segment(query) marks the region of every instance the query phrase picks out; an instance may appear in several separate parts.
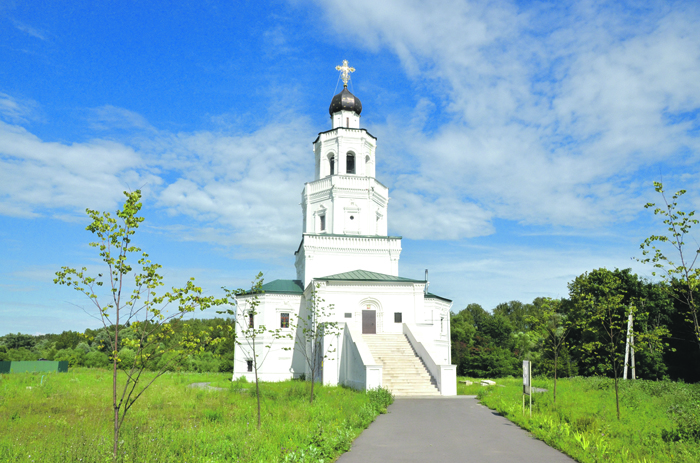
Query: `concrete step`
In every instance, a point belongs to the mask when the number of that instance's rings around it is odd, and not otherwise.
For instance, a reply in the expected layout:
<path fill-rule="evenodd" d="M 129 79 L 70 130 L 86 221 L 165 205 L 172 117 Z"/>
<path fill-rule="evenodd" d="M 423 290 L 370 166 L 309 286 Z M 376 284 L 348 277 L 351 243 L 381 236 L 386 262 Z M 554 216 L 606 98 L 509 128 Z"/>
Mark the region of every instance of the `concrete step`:
<path fill-rule="evenodd" d="M 440 395 L 434 381 L 422 361 L 416 354 L 406 337 L 400 333 L 396 335 L 367 335 L 363 337 L 375 360 L 383 365 L 383 385 L 395 395 L 399 396 L 422 395 Z"/>

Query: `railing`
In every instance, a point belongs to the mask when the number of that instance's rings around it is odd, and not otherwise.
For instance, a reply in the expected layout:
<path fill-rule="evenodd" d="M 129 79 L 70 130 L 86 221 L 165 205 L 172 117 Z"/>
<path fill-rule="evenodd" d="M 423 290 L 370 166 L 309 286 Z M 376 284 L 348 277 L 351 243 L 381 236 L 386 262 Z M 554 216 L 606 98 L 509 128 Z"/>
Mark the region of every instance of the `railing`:
<path fill-rule="evenodd" d="M 383 366 L 375 362 L 372 355 L 361 334 L 356 329 L 347 323 L 345 325 L 341 355 L 339 374 L 339 381 L 340 383 L 358 390 L 365 390 L 377 388 L 382 386 L 382 382 Z"/>
<path fill-rule="evenodd" d="M 307 183 L 306 186 L 306 194 L 312 194 L 323 190 L 328 189 L 332 186 L 331 181 L 332 177 L 327 177 L 322 179 Z"/>
<path fill-rule="evenodd" d="M 333 175 L 313 182 L 306 183 L 305 188 L 305 194 L 309 195 L 334 187 L 338 188 L 357 189 L 364 189 L 368 190 L 372 187 L 379 194 L 383 196 L 388 196 L 388 188 L 373 178 L 354 175 Z"/>
<path fill-rule="evenodd" d="M 401 241 L 400 237 L 389 237 L 380 235 L 374 236 L 325 235 L 317 234 L 304 234 L 304 241 L 307 248 L 350 249 L 358 249 L 386 251 L 386 250 L 395 251 L 401 251 Z"/>
<path fill-rule="evenodd" d="M 432 355 L 428 349 L 417 335 L 419 332 L 416 326 L 412 324 L 413 330 L 408 323 L 403 323 L 403 332 L 407 337 L 412 346 L 427 367 L 430 373 L 436 380 L 441 395 L 446 396 L 452 396 L 457 395 L 456 386 L 457 379 L 456 374 L 456 365 L 451 365 L 437 364 L 435 360 L 436 356 Z"/>

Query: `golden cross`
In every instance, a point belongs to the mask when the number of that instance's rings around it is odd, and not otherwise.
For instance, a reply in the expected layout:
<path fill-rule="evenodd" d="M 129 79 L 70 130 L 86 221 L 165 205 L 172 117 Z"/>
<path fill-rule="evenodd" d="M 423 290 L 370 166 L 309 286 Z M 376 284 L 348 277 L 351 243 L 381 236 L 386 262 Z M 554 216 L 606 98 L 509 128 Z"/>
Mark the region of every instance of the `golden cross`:
<path fill-rule="evenodd" d="M 347 84 L 350 79 L 350 77 L 349 73 L 354 72 L 355 72 L 355 68 L 350 67 L 348 66 L 348 62 L 347 60 L 343 60 L 342 66 L 336 66 L 336 70 L 341 72 L 341 78 L 344 82 L 344 86 L 347 87 Z"/>

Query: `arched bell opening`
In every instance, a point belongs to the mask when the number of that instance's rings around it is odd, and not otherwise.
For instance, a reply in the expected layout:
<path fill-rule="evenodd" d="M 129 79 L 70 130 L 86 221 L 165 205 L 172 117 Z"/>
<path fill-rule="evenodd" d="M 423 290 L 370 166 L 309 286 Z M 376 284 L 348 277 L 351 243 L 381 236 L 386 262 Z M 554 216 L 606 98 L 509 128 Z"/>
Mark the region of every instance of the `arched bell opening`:
<path fill-rule="evenodd" d="M 348 152 L 346 156 L 346 173 L 349 174 L 356 174 L 356 169 L 355 154 L 351 152 Z"/>
<path fill-rule="evenodd" d="M 330 174 L 328 175 L 335 175 L 336 173 L 335 164 L 335 154 L 333 153 L 329 153 L 328 156 L 329 170 Z"/>

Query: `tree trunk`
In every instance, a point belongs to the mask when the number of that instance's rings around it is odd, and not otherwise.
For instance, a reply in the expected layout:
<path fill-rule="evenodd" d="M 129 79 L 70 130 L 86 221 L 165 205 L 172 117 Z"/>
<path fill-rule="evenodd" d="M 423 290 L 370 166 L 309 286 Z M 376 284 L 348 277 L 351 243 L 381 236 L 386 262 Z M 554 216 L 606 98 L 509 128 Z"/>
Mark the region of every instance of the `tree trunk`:
<path fill-rule="evenodd" d="M 700 325 L 698 321 L 697 310 L 691 308 L 691 312 L 693 317 L 693 321 L 696 340 L 696 345 L 697 343 L 698 348 L 700 348 Z M 690 303 L 693 304 L 693 302 Z"/>
<path fill-rule="evenodd" d="M 115 335 L 113 349 L 114 349 L 113 356 L 113 398 L 114 420 L 114 431 L 113 454 L 113 458 L 116 463 L 118 456 L 119 425 L 119 408 L 117 404 L 117 394 L 118 352 L 119 312 L 117 309 L 116 316 Z"/>
<path fill-rule="evenodd" d="M 315 373 L 315 369 L 314 367 L 311 371 L 311 386 L 310 403 L 313 403 L 314 393 Z"/>
<path fill-rule="evenodd" d="M 618 379 L 618 373 L 614 363 L 613 362 L 614 378 L 615 390 L 616 398 L 616 402 L 617 416 L 618 422 L 620 419 L 620 413 L 619 400 Z"/>
<path fill-rule="evenodd" d="M 553 397 L 553 401 L 555 405 L 556 403 L 556 396 L 557 376 L 557 370 L 558 356 L 556 352 L 555 351 L 554 358 L 554 376 Z"/>
<path fill-rule="evenodd" d="M 256 391 L 257 405 L 257 416 L 258 420 L 257 425 L 258 430 L 262 429 L 261 428 L 261 408 L 259 388 L 258 371 L 257 362 L 254 358 L 255 374 Z"/>

